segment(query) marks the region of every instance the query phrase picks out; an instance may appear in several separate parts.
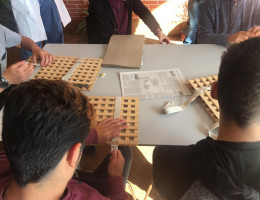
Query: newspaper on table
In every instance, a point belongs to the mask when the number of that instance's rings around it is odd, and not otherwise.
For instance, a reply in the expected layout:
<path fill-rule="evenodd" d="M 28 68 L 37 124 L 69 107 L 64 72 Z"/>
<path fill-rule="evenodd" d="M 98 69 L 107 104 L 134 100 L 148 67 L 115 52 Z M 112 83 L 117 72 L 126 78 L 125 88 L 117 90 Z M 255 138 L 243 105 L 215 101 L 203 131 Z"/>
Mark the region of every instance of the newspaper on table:
<path fill-rule="evenodd" d="M 181 96 L 191 95 L 191 93 L 187 87 L 186 87 L 184 78 L 180 70 L 181 69 L 167 69 L 163 70 L 144 71 L 128 72 L 120 72 L 121 87 L 123 96 L 132 97 L 130 96 L 138 97 L 141 99 L 150 99 L 161 98 Z"/>

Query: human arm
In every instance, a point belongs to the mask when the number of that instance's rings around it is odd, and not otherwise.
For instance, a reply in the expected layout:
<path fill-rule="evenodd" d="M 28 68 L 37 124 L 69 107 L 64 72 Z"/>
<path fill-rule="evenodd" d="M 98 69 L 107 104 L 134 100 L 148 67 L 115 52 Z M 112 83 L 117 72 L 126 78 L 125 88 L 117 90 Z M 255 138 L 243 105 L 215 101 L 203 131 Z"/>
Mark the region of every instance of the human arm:
<path fill-rule="evenodd" d="M 161 28 L 159 24 L 155 18 L 146 6 L 139 0 L 133 0 L 133 12 L 140 17 L 149 28 L 159 39 L 161 43 L 164 42 L 165 42 L 168 44 L 170 43 L 169 38 L 163 33 Z"/>
<path fill-rule="evenodd" d="M 14 64 L 7 68 L 5 72 L 1 75 L 11 84 L 18 84 L 25 81 L 26 80 L 31 76 L 34 70 L 32 63 L 28 64 L 24 61 L 21 61 Z"/>
<path fill-rule="evenodd" d="M 119 132 L 127 127 L 125 124 L 125 121 L 119 118 L 119 119 L 108 118 L 99 123 L 95 125 L 95 127 L 91 129 L 87 138 L 85 144 L 94 144 L 107 142 L 113 138 L 119 136 Z"/>
<path fill-rule="evenodd" d="M 113 152 L 112 150 L 109 160 L 108 169 L 108 173 L 109 177 L 107 178 L 108 192 L 108 197 L 114 200 L 123 200 L 128 199 L 127 195 L 124 189 L 123 179 L 122 175 L 125 161 L 123 156 L 120 150 L 116 151 L 115 149 Z"/>
<path fill-rule="evenodd" d="M 14 64 L 7 68 L 7 70 L 1 75 L 4 79 L 8 81 L 10 85 L 14 84 L 18 84 L 25 81 L 26 80 L 32 75 L 34 69 L 32 64 L 26 64 L 25 61 L 21 61 L 19 62 Z M 1 93 L 6 90 L 5 89 L 0 87 L 0 93 Z"/>
<path fill-rule="evenodd" d="M 17 47 L 22 48 L 28 51 L 31 51 L 32 53 L 33 62 L 36 63 L 37 63 L 37 59 L 39 59 L 41 60 L 40 64 L 42 65 L 40 66 L 45 66 L 50 64 L 55 60 L 53 56 L 42 49 L 32 40 L 29 38 L 24 36 L 20 36 L 22 37 L 21 42 L 21 43 L 17 45 Z"/>
<path fill-rule="evenodd" d="M 157 36 L 159 39 L 160 43 L 166 42 L 166 44 L 170 44 L 170 41 L 168 37 L 163 33 L 161 29 L 158 29 L 158 33 Z"/>
<path fill-rule="evenodd" d="M 255 37 L 259 37 L 260 35 L 260 26 L 254 26 L 253 28 L 249 29 L 249 32 L 253 34 L 252 36 Z"/>
<path fill-rule="evenodd" d="M 24 48 L 24 49 L 32 52 L 33 54 L 33 60 L 36 64 L 37 59 L 41 59 L 41 65 L 43 66 L 48 64 L 54 61 L 54 57 L 49 54 L 36 45 L 32 40 L 26 37 L 20 35 L 16 33 L 1 25 L 0 24 L 0 28 L 2 28 L 4 32 L 5 36 L 5 47 L 7 48 L 11 47 L 16 46 L 19 48 Z"/>
<path fill-rule="evenodd" d="M 228 43 L 231 44 L 236 44 L 244 41 L 250 38 L 251 36 L 252 38 L 254 34 L 249 31 L 241 31 L 237 32 L 233 34 L 229 35 L 228 39 Z"/>

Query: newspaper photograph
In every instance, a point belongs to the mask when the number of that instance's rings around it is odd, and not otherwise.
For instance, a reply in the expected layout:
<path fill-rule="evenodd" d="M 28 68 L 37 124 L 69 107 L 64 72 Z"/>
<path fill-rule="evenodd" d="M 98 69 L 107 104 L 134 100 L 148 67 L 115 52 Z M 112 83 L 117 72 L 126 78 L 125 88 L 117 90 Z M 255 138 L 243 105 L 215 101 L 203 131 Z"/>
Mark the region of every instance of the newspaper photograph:
<path fill-rule="evenodd" d="M 161 98 L 181 96 L 191 95 L 191 93 L 185 84 L 185 80 L 179 68 L 175 69 L 170 69 L 160 70 L 146 71 L 128 72 L 124 72 L 120 73 L 121 88 L 123 96 L 129 97 L 133 96 L 134 97 L 138 97 L 141 99 L 150 99 Z"/>

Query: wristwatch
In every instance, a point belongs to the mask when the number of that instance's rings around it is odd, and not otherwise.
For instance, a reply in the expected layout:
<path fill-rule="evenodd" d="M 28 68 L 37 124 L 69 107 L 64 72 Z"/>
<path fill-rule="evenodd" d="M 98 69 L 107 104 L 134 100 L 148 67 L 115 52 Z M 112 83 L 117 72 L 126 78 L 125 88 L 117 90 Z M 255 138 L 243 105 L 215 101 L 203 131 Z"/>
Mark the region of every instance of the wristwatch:
<path fill-rule="evenodd" d="M 0 82 L 0 87 L 3 89 L 5 89 L 9 87 L 10 85 L 10 83 L 2 76 L 1 75 Z"/>

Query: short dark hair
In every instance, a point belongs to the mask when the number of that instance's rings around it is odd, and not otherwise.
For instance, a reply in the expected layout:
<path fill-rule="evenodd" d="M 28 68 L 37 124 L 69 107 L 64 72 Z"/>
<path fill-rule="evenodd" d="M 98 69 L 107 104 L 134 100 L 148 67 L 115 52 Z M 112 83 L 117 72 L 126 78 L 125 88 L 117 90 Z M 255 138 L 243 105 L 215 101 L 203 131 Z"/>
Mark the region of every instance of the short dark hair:
<path fill-rule="evenodd" d="M 233 120 L 239 127 L 244 128 L 251 124 L 256 122 L 260 122 L 260 37 L 247 40 L 238 44 L 233 45 L 223 54 L 219 72 L 218 81 L 218 98 L 220 106 L 223 116 L 225 120 Z"/>
<path fill-rule="evenodd" d="M 31 80 L 31 81 L 23 83 L 10 91 L 4 108 L 3 123 L 3 144 L 15 179 L 20 186 L 24 186 L 29 183 L 37 183 L 56 167 L 64 155 L 74 144 L 84 142 L 88 134 L 92 122 L 93 114 L 92 107 L 87 98 L 81 91 L 64 81 L 52 80 Z"/>

